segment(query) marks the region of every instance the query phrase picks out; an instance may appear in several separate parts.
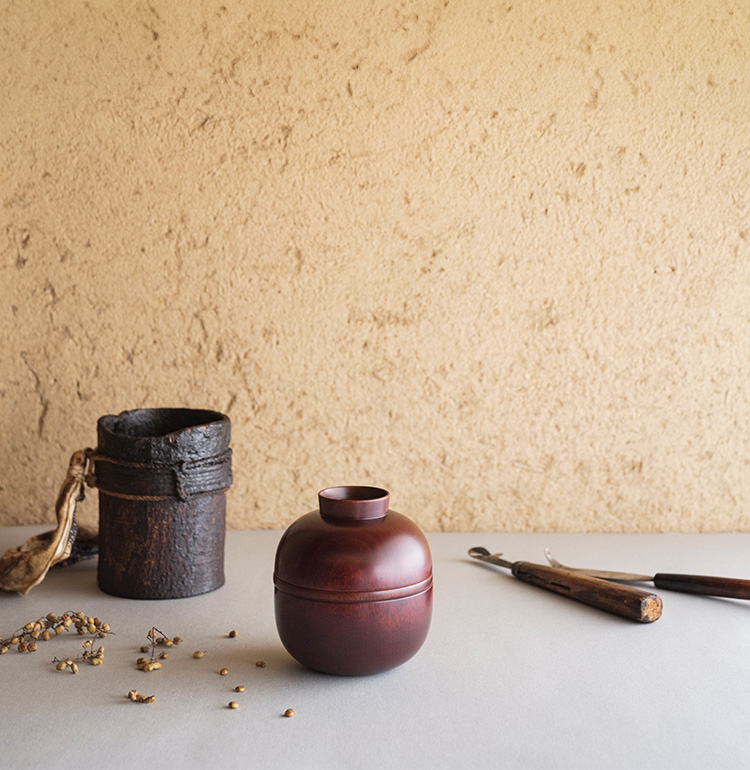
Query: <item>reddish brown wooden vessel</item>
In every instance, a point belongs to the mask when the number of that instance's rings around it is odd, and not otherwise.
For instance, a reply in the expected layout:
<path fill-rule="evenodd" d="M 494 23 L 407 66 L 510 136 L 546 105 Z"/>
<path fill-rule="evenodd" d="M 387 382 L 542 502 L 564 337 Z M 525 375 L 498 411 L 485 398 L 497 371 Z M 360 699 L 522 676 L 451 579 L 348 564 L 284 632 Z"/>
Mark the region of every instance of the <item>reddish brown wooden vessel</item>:
<path fill-rule="evenodd" d="M 305 514 L 286 530 L 277 549 L 274 574 L 276 623 L 282 642 L 291 655 L 310 668 L 331 674 L 358 675 L 382 672 L 406 662 L 420 649 L 428 633 L 432 607 L 432 565 L 429 547 L 423 533 L 409 518 L 389 509 L 389 493 L 381 488 L 352 486 L 328 488 L 319 493 L 320 510 Z"/>

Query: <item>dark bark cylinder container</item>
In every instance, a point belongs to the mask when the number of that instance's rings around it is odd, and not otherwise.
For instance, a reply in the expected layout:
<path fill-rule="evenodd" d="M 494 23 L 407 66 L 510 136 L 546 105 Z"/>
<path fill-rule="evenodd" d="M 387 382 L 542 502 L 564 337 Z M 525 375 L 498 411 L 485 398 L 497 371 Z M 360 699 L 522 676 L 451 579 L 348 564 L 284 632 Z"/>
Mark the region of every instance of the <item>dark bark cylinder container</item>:
<path fill-rule="evenodd" d="M 331 674 L 358 675 L 382 672 L 402 664 L 415 655 L 425 641 L 430 625 L 432 606 L 432 566 L 430 550 L 423 533 L 409 518 L 389 509 L 388 491 L 372 487 L 350 486 L 325 489 L 319 493 L 320 510 L 308 513 L 293 523 L 282 536 L 277 549 L 274 574 L 276 623 L 282 643 L 293 657 L 309 668 Z"/>
<path fill-rule="evenodd" d="M 184 409 L 140 409 L 102 417 L 98 420 L 98 447 L 94 456 L 95 483 L 99 490 L 99 548 L 98 585 L 107 594 L 136 599 L 169 599 L 193 596 L 217 589 L 224 584 L 225 494 L 232 482 L 229 417 L 215 411 Z"/>

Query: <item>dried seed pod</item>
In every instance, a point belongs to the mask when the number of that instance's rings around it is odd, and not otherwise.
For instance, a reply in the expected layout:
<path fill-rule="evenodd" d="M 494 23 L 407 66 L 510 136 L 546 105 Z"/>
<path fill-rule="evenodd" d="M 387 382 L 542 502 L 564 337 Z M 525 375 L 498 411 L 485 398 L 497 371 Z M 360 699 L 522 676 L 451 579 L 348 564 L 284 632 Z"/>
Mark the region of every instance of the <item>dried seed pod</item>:
<path fill-rule="evenodd" d="M 147 703 L 151 703 L 155 702 L 155 696 L 153 695 L 145 697 L 143 701 Z"/>
<path fill-rule="evenodd" d="M 70 668 L 73 674 L 77 674 L 79 670 L 77 664 L 75 663 L 71 663 L 70 666 Z"/>
<path fill-rule="evenodd" d="M 102 629 L 104 632 L 108 632 L 111 630 L 110 625 L 111 624 L 105 623 L 102 624 Z"/>
<path fill-rule="evenodd" d="M 138 690 L 134 689 L 130 691 L 129 692 L 127 696 L 130 700 L 135 701 L 137 696 L 137 691 Z"/>
<path fill-rule="evenodd" d="M 164 659 L 168 658 L 169 653 L 165 652 L 161 652 L 159 656 L 160 659 Z"/>
<path fill-rule="evenodd" d="M 59 625 L 54 628 L 54 631 L 56 635 L 60 635 L 64 631 L 64 627 L 63 625 Z"/>
<path fill-rule="evenodd" d="M 241 685 L 239 685 L 234 688 L 235 693 L 236 692 L 244 692 L 245 690 L 245 686 Z"/>
<path fill-rule="evenodd" d="M 142 665 L 148 662 L 148 659 L 141 657 L 136 660 L 137 665 Z"/>
<path fill-rule="evenodd" d="M 68 665 L 66 661 L 60 661 L 56 664 L 56 668 L 59 672 L 60 671 L 64 670 Z"/>
<path fill-rule="evenodd" d="M 228 705 L 229 708 L 231 709 L 235 709 L 239 708 L 239 704 L 235 701 L 230 701 Z"/>
<path fill-rule="evenodd" d="M 140 647 L 140 651 L 144 653 L 148 652 L 150 648 L 147 646 L 145 645 Z"/>
<path fill-rule="evenodd" d="M 233 629 L 233 630 L 230 631 L 228 635 L 231 638 L 236 638 L 238 635 L 238 631 Z"/>
<path fill-rule="evenodd" d="M 39 646 L 34 642 L 30 642 L 32 643 L 29 643 L 27 648 L 29 652 L 33 652 L 37 650 Z"/>
<path fill-rule="evenodd" d="M 228 675 L 229 671 L 227 668 L 222 668 L 219 673 L 220 673 L 220 675 L 224 676 Z"/>
<path fill-rule="evenodd" d="M 0 648 L 0 655 L 4 654 L 8 652 L 9 648 L 8 646 L 3 646 L 1 647 Z"/>
<path fill-rule="evenodd" d="M 91 623 L 87 626 L 88 633 L 93 634 L 97 633 L 97 628 L 95 624 Z"/>
<path fill-rule="evenodd" d="M 20 637 L 16 636 L 14 636 L 11 640 L 11 645 L 15 645 L 19 644 L 21 640 Z"/>
<path fill-rule="evenodd" d="M 158 670 L 162 668 L 161 663 L 158 661 L 147 662 L 143 667 L 143 670 L 149 672 L 154 670 Z"/>
<path fill-rule="evenodd" d="M 51 612 L 46 615 L 46 619 L 51 623 L 55 622 L 57 619 L 56 613 Z"/>
<path fill-rule="evenodd" d="M 100 665 L 103 663 L 103 659 L 101 657 L 95 656 L 90 661 L 92 665 Z"/>
<path fill-rule="evenodd" d="M 50 632 L 49 630 L 45 630 L 42 634 L 41 637 L 43 641 L 47 641 L 51 638 Z"/>
<path fill-rule="evenodd" d="M 183 640 L 181 637 L 177 636 L 175 636 L 172 641 L 173 641 L 174 644 L 177 645 L 181 644 Z"/>
<path fill-rule="evenodd" d="M 165 639 L 163 643 L 165 645 L 163 646 L 169 647 L 173 646 L 173 640 L 171 639 Z"/>
<path fill-rule="evenodd" d="M 295 712 L 294 711 L 293 709 L 289 708 L 284 712 L 284 716 L 287 717 L 293 717 Z"/>
<path fill-rule="evenodd" d="M 27 650 L 27 644 L 24 642 L 20 642 L 17 648 L 19 652 L 26 652 Z"/>
<path fill-rule="evenodd" d="M 192 654 L 193 658 L 200 658 L 204 657 L 205 653 L 205 651 L 196 651 Z"/>

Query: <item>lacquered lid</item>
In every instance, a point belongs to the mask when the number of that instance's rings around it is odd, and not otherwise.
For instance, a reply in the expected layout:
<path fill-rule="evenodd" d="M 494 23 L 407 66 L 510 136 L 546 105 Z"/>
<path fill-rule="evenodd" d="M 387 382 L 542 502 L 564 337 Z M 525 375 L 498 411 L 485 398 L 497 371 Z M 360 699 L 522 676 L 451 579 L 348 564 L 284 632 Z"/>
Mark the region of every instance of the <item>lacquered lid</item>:
<path fill-rule="evenodd" d="M 388 508 L 390 494 L 379 487 L 330 487 L 319 493 L 320 511 L 313 511 L 301 517 L 288 528 L 280 540 L 276 555 L 274 581 L 277 589 L 300 596 L 333 601 L 371 601 L 405 597 L 428 590 L 432 582 L 432 564 L 429 546 L 423 533 L 411 519 Z"/>

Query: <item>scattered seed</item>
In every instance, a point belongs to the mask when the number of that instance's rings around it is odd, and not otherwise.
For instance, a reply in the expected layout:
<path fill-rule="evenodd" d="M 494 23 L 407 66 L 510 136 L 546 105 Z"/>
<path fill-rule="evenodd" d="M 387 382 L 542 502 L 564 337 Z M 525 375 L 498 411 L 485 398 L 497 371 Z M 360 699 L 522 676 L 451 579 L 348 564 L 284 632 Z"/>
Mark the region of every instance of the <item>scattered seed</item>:
<path fill-rule="evenodd" d="M 236 709 L 240 706 L 239 705 L 236 701 L 231 701 L 230 703 L 229 701 L 228 707 L 231 709 Z"/>
<path fill-rule="evenodd" d="M 175 636 L 172 640 L 175 645 L 180 645 L 183 640 L 181 637 L 177 636 Z"/>
<path fill-rule="evenodd" d="M 236 692 L 244 692 L 245 690 L 245 686 L 241 685 L 239 685 L 234 688 L 235 693 Z"/>
<path fill-rule="evenodd" d="M 266 663 L 264 661 L 260 660 L 259 660 L 255 662 L 256 667 L 258 667 L 262 668 L 266 667 Z"/>
<path fill-rule="evenodd" d="M 141 657 L 142 658 L 138 658 L 136 662 L 139 666 L 147 663 L 149 661 L 145 658 Z"/>
<path fill-rule="evenodd" d="M 238 635 L 238 631 L 236 630 L 231 630 L 228 635 L 231 638 L 236 638 Z"/>
<path fill-rule="evenodd" d="M 159 656 L 160 659 L 164 659 L 168 658 L 168 653 L 166 652 L 162 652 Z"/>
<path fill-rule="evenodd" d="M 224 676 L 228 675 L 229 671 L 227 668 L 222 668 L 219 673 L 220 673 L 220 675 Z"/>
<path fill-rule="evenodd" d="M 193 657 L 196 658 L 200 658 L 204 657 L 205 653 L 205 651 L 197 651 L 193 652 Z"/>
<path fill-rule="evenodd" d="M 130 700 L 135 701 L 137 696 L 137 691 L 138 690 L 134 689 L 130 691 L 129 692 L 127 696 Z"/>
<path fill-rule="evenodd" d="M 144 653 L 148 652 L 150 648 L 149 647 L 144 645 L 140 647 L 140 651 Z"/>
<path fill-rule="evenodd" d="M 287 717 L 293 717 L 295 713 L 293 709 L 289 708 L 284 712 L 284 716 Z"/>

